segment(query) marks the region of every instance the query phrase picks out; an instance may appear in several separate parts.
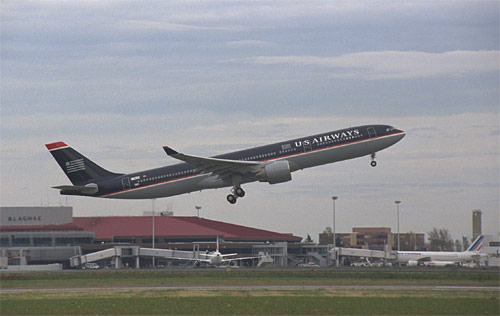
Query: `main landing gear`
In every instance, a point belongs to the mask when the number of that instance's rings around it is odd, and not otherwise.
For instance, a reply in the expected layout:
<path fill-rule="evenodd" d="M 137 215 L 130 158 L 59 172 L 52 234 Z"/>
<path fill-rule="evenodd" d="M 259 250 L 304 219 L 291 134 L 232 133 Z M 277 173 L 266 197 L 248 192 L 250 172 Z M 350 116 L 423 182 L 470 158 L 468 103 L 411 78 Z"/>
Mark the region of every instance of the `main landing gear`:
<path fill-rule="evenodd" d="M 375 160 L 376 155 L 377 154 L 373 153 L 372 152 L 371 157 L 372 160 L 370 164 L 372 167 L 376 167 L 377 166 L 377 162 Z"/>
<path fill-rule="evenodd" d="M 227 196 L 227 200 L 230 204 L 234 204 L 236 203 L 238 198 L 241 197 L 241 198 L 245 196 L 245 191 L 239 186 L 234 186 L 232 190 L 231 189 L 232 194 L 230 194 Z"/>

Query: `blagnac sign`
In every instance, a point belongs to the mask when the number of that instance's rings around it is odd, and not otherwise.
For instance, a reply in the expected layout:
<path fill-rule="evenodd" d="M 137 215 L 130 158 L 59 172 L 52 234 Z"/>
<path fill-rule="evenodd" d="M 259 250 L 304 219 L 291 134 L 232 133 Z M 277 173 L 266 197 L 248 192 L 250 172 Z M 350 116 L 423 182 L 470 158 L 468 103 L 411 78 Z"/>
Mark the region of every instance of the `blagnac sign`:
<path fill-rule="evenodd" d="M 58 225 L 73 223 L 73 211 L 72 207 L 0 207 L 0 226 L 28 226 L 51 225 Z"/>
<path fill-rule="evenodd" d="M 26 222 L 24 223 L 33 222 L 41 222 L 42 220 L 42 216 L 40 215 L 38 216 L 13 216 L 15 217 L 8 216 L 8 222 Z"/>

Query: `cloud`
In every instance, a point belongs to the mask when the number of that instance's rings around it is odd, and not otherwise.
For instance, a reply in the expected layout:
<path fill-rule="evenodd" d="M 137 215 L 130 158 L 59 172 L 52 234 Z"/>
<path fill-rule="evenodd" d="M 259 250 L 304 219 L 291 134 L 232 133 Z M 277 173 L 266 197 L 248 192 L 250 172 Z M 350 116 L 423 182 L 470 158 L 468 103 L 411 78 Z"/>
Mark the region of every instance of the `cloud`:
<path fill-rule="evenodd" d="M 267 46 L 274 45 L 274 43 L 268 41 L 256 40 L 237 40 L 233 41 L 229 41 L 225 44 L 229 47 L 233 47 L 237 48 L 242 47 L 242 48 L 249 47 L 262 47 Z"/>
<path fill-rule="evenodd" d="M 334 69 L 331 76 L 337 78 L 358 78 L 370 80 L 427 78 L 431 77 L 446 76 L 460 77 L 476 73 L 495 72 L 500 71 L 499 60 L 500 51 L 452 51 L 441 53 L 432 53 L 413 51 L 382 51 L 378 52 L 361 52 L 329 57 L 317 56 L 259 56 L 246 59 L 247 62 L 266 65 L 281 64 L 286 64 L 294 66 L 314 66 Z"/>
<path fill-rule="evenodd" d="M 426 232 L 437 222 L 457 232 L 468 232 L 471 209 L 482 208 L 487 219 L 485 231 L 498 231 L 498 120 L 498 1 L 308 1 L 241 2 L 155 1 L 146 6 L 140 1 L 34 1 L 1 2 L 2 46 L 2 109 L 0 127 L 1 204 L 5 205 L 40 205 L 40 201 L 62 201 L 53 185 L 69 183 L 44 146 L 48 142 L 63 140 L 112 171 L 131 172 L 177 162 L 166 156 L 161 147 L 166 144 L 186 153 L 208 156 L 356 125 L 386 123 L 408 131 L 404 141 L 378 154 L 379 167 L 369 167 L 369 156 L 294 173 L 294 181 L 277 186 L 256 183 L 245 186 L 249 197 L 238 202 L 236 208 L 226 204 L 225 189 L 158 200 L 158 205 L 174 202 L 176 215 L 193 215 L 194 205 L 203 205 L 204 217 L 304 235 L 322 231 L 329 220 L 332 190 L 339 195 L 340 230 L 350 231 L 350 226 L 369 225 L 391 226 L 392 215 L 387 212 L 395 198 L 404 200 L 402 228 Z M 149 201 L 112 201 L 69 197 L 77 215 L 138 214 L 151 206 Z"/>

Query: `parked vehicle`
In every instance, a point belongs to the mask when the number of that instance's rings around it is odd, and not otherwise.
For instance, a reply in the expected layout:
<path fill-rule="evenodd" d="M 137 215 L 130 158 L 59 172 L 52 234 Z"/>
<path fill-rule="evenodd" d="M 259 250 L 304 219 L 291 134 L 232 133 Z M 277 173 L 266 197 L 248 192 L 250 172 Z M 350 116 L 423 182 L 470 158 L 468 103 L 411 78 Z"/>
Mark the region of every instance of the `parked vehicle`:
<path fill-rule="evenodd" d="M 302 263 L 298 264 L 298 267 L 305 267 L 313 268 L 317 268 L 321 267 L 313 262 L 309 262 L 307 263 Z"/>
<path fill-rule="evenodd" d="M 83 267 L 83 269 L 98 269 L 101 267 L 96 263 L 86 263 Z"/>
<path fill-rule="evenodd" d="M 373 265 L 368 261 L 370 260 L 366 259 L 362 261 L 353 262 L 351 263 L 351 267 L 369 267 Z"/>

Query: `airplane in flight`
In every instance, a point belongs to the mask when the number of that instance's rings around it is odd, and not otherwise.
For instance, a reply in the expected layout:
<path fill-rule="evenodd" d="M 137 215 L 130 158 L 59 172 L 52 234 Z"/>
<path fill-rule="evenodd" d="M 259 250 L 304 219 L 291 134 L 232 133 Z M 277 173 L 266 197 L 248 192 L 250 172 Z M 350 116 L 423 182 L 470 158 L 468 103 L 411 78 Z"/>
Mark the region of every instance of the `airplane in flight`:
<path fill-rule="evenodd" d="M 480 234 L 466 251 L 458 252 L 425 251 L 397 251 L 397 258 L 396 262 L 401 263 L 405 263 L 411 266 L 423 265 L 428 266 L 449 266 L 461 264 L 465 262 L 469 262 L 480 259 L 484 254 L 479 253 L 481 252 L 484 236 Z"/>
<path fill-rule="evenodd" d="M 375 154 L 395 144 L 405 136 L 405 132 L 388 125 L 366 125 L 343 129 L 229 153 L 209 158 L 180 153 L 169 147 L 162 147 L 167 155 L 183 162 L 169 166 L 126 174 L 111 172 L 101 167 L 63 142 L 56 142 L 45 145 L 73 184 L 52 187 L 60 190 L 60 194 L 119 199 L 152 199 L 173 196 L 208 189 L 232 187 L 231 193 L 227 197 L 227 201 L 232 204 L 236 203 L 237 199 L 245 196 L 245 192 L 240 185 L 257 181 L 272 184 L 282 183 L 292 180 L 292 172 L 312 167 L 364 156 L 371 156 L 371 166 L 376 167 Z"/>

